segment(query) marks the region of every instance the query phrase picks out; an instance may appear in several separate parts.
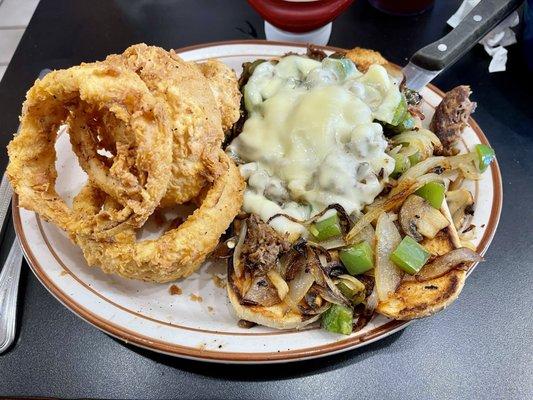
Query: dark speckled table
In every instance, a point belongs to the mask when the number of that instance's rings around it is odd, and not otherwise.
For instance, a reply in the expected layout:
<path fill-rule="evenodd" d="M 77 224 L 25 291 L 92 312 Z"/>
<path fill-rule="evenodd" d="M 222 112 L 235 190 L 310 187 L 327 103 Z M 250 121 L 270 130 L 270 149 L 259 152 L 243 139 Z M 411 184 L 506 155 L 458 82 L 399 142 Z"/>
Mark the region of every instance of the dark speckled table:
<path fill-rule="evenodd" d="M 14 346 L 0 357 L 0 395 L 23 396 L 134 398 L 258 398 L 456 399 L 533 399 L 533 218 L 533 87 L 525 81 L 531 77 L 524 64 L 520 44 L 509 48 L 508 72 L 488 74 L 488 58 L 479 46 L 434 82 L 445 91 L 461 83 L 471 84 L 478 107 L 475 117 L 496 150 L 503 175 L 504 203 L 499 229 L 483 263 L 472 274 L 461 296 L 452 307 L 434 317 L 414 323 L 404 331 L 361 349 L 313 361 L 273 366 L 225 366 L 176 359 L 137 349 L 119 342 L 79 319 L 53 298 L 24 265 L 20 290 L 18 338 Z M 106 1 L 42 0 L 0 85 L 0 145 L 3 149 L 17 126 L 17 116 L 25 93 L 42 68 L 57 68 L 103 58 L 109 53 L 120 52 L 130 44 L 142 41 L 168 48 L 176 48 L 211 41 L 263 37 L 262 21 L 244 1 L 216 0 Z M 421 46 L 435 40 L 447 31 L 445 21 L 459 5 L 459 1 L 438 0 L 432 10 L 418 17 L 396 18 L 380 14 L 362 0 L 354 5 L 334 23 L 330 45 L 342 47 L 364 46 L 378 49 L 389 59 L 399 64 Z M 0 256 L 5 257 L 13 229 L 7 226 Z M 8 159 L 2 150 L 0 160 L 2 171 Z"/>

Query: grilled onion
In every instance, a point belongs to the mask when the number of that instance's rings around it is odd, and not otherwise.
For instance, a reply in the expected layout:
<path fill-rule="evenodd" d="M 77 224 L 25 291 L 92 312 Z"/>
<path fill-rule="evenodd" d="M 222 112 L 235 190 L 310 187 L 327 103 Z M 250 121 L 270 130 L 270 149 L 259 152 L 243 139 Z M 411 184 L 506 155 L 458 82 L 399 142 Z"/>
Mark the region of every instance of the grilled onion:
<path fill-rule="evenodd" d="M 451 251 L 437 258 L 431 263 L 424 266 L 417 275 L 405 275 L 403 281 L 417 281 L 421 282 L 437 278 L 444 275 L 461 264 L 466 263 L 480 262 L 484 259 L 478 254 L 471 249 L 463 247 Z"/>
<path fill-rule="evenodd" d="M 242 249 L 246 235 L 247 231 L 247 226 L 246 221 L 243 221 L 239 235 L 238 240 L 233 253 L 233 266 L 235 273 L 238 278 L 242 277 L 244 270 L 244 265 L 242 261 L 241 262 Z"/>
<path fill-rule="evenodd" d="M 387 299 L 390 293 L 394 293 L 400 282 L 402 277 L 402 271 L 393 264 L 389 258 L 391 254 L 401 241 L 401 237 L 390 215 L 386 213 L 382 213 L 377 220 L 376 229 L 376 246 L 375 255 L 376 259 L 375 266 L 375 285 L 379 301 L 383 301 Z"/>

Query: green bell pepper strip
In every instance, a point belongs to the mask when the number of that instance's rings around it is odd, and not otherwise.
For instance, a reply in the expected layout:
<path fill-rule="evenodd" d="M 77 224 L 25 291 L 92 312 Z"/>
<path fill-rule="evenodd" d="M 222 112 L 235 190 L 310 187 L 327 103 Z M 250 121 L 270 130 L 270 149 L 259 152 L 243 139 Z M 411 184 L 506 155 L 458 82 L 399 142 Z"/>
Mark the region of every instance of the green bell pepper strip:
<path fill-rule="evenodd" d="M 408 157 L 401 153 L 396 153 L 398 154 L 393 155 L 393 157 L 395 161 L 395 166 L 393 172 L 391 173 L 391 177 L 396 179 L 397 178 L 411 167 L 411 165 Z"/>
<path fill-rule="evenodd" d="M 333 304 L 327 311 L 322 314 L 322 328 L 328 331 L 341 334 L 348 335 L 352 333 L 353 325 L 353 311 L 349 308 L 341 305 Z"/>
<path fill-rule="evenodd" d="M 321 241 L 327 240 L 342 234 L 342 230 L 339 217 L 337 213 L 325 219 L 316 222 L 312 224 L 309 228 L 310 232 L 316 241 Z"/>
<path fill-rule="evenodd" d="M 408 158 L 410 162 L 410 165 L 413 166 L 420 162 L 421 160 L 420 152 L 418 151 L 414 152 L 416 153 L 411 154 Z"/>
<path fill-rule="evenodd" d="M 396 131 L 400 133 L 406 131 L 412 130 L 415 126 L 415 119 L 409 114 L 411 113 L 407 113 L 406 117 L 397 125 Z"/>
<path fill-rule="evenodd" d="M 387 128 L 391 131 L 395 133 L 400 133 L 405 131 L 412 130 L 415 126 L 415 120 L 408 111 L 408 105 L 405 96 L 402 94 L 401 100 L 395 110 L 393 118 L 390 124 L 385 124 Z"/>
<path fill-rule="evenodd" d="M 480 172 L 484 172 L 488 167 L 495 157 L 495 151 L 487 145 L 482 144 L 478 144 L 474 147 L 478 156 L 478 167 Z"/>
<path fill-rule="evenodd" d="M 359 304 L 365 300 L 365 293 L 364 289 L 362 290 L 363 291 L 350 288 L 347 284 L 341 281 L 336 284 L 337 287 L 343 295 L 345 297 L 351 302 L 354 306 Z"/>
<path fill-rule="evenodd" d="M 393 118 L 390 124 L 390 125 L 394 126 L 398 126 L 404 119 L 406 119 L 408 112 L 408 106 L 405 98 L 402 93 L 402 96 L 400 102 L 396 108 L 394 112 Z"/>
<path fill-rule="evenodd" d="M 432 206 L 437 209 L 440 209 L 445 196 L 445 187 L 442 183 L 438 182 L 429 182 L 423 186 L 416 191 L 415 190 L 415 194 L 423 198 Z"/>
<path fill-rule="evenodd" d="M 410 164 L 411 167 L 415 165 L 421 161 L 421 158 L 420 151 L 412 146 L 409 142 L 404 142 L 400 144 L 402 145 L 402 147 L 400 151 L 400 153 L 406 154 L 409 160 Z"/>
<path fill-rule="evenodd" d="M 390 260 L 406 273 L 413 275 L 419 272 L 422 267 L 426 264 L 430 256 L 429 252 L 412 238 L 409 236 L 405 236 L 398 246 L 390 255 Z"/>
<path fill-rule="evenodd" d="M 365 241 L 339 251 L 339 257 L 341 261 L 351 275 L 359 275 L 373 268 L 374 268 L 373 253 L 372 249 L 368 242 Z"/>
<path fill-rule="evenodd" d="M 358 291 L 349 287 L 343 282 L 338 282 L 336 285 L 339 290 L 347 299 L 351 299 L 359 293 Z"/>

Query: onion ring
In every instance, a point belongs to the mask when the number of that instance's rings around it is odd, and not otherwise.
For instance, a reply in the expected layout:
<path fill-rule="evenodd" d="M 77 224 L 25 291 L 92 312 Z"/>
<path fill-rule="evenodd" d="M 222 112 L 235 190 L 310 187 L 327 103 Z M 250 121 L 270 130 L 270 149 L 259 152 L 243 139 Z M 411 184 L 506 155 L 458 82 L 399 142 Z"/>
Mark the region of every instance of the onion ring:
<path fill-rule="evenodd" d="M 167 188 L 170 177 L 171 145 L 167 112 L 162 103 L 153 96 L 141 79 L 130 71 L 114 66 L 92 63 L 52 72 L 42 79 L 37 81 L 28 92 L 21 117 L 20 133 L 12 140 L 8 147 L 10 162 L 7 169 L 9 179 L 19 197 L 20 206 L 36 211 L 46 220 L 51 221 L 72 235 L 97 233 L 105 236 L 115 234 L 121 230 L 141 226 L 158 205 Z M 92 184 L 112 196 L 120 206 L 112 210 L 98 210 L 94 214 L 73 218 L 73 213 L 57 193 L 54 187 L 57 176 L 55 165 L 56 154 L 54 144 L 59 126 L 71 122 L 72 110 L 90 109 L 100 117 L 109 119 L 128 131 L 126 142 L 116 141 L 117 158 L 103 160 L 101 156 L 80 160 L 91 172 L 90 180 Z M 89 146 L 83 147 L 88 156 L 96 154 L 98 143 L 92 137 L 75 128 L 72 132 L 76 148 L 79 139 Z"/>
<path fill-rule="evenodd" d="M 121 54 L 108 56 L 103 63 L 110 65 L 116 65 L 133 71 L 142 79 L 154 96 L 167 105 L 172 127 L 173 145 L 172 175 L 166 193 L 161 202 L 162 207 L 185 203 L 195 198 L 205 186 L 217 176 L 219 171 L 212 168 L 208 170 L 207 165 L 216 165 L 218 151 L 224 138 L 220 111 L 207 79 L 194 64 L 183 61 L 175 52 L 144 44 L 138 44 L 130 47 Z"/>
<path fill-rule="evenodd" d="M 222 127 L 225 132 L 232 128 L 233 124 L 240 118 L 240 107 L 242 94 L 239 89 L 238 80 L 234 71 L 221 61 L 214 59 L 210 59 L 204 62 L 196 64 L 203 75 L 207 78 L 221 114 L 222 120 Z"/>
<path fill-rule="evenodd" d="M 166 232 L 158 239 L 152 240 L 135 241 L 134 231 L 120 233 L 114 238 L 114 242 L 97 241 L 84 236 L 75 237 L 76 243 L 80 246 L 89 265 L 98 265 L 104 272 L 116 274 L 124 277 L 154 282 L 166 282 L 187 276 L 194 272 L 216 247 L 220 237 L 228 227 L 241 208 L 245 184 L 237 167 L 223 151 L 219 149 L 217 164 L 211 167 L 222 171 L 205 196 L 199 208 L 178 227 Z M 106 195 L 88 184 L 74 200 L 74 209 L 81 213 L 93 213 L 101 207 Z"/>

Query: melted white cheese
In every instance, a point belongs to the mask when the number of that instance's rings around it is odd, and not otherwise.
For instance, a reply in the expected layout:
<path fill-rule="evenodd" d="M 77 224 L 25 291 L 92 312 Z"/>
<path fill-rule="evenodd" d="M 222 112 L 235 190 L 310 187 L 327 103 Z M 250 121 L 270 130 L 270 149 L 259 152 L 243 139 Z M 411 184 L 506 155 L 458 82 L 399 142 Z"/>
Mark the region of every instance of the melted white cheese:
<path fill-rule="evenodd" d="M 394 169 L 394 160 L 384 152 L 388 144 L 383 135 L 381 125 L 372 121 L 376 119 L 390 123 L 401 97 L 397 84 L 390 78 L 383 67 L 374 65 L 363 75 L 353 65 L 327 59 L 323 63 L 298 56 L 286 56 L 275 65 L 266 61 L 256 68 L 244 89 L 245 105 L 249 115 L 242 132 L 228 147 L 229 152 L 245 162 L 239 169 L 248 183 L 244 199 L 244 210 L 258 215 L 265 221 L 275 214 L 282 213 L 304 220 L 331 204 L 340 203 L 349 214 L 358 214 L 365 205 L 371 203 L 383 188 L 383 182 Z M 304 234 L 303 227 L 284 218 L 278 218 L 271 222 L 276 230 Z"/>

